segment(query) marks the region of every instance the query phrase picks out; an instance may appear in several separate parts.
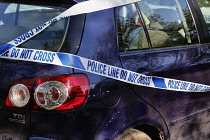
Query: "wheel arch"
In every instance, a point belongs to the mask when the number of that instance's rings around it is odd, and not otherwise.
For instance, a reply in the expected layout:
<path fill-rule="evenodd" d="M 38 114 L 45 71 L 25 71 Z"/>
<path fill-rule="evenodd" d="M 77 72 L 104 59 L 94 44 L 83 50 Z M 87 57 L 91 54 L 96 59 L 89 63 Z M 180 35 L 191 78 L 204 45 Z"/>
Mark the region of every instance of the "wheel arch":
<path fill-rule="evenodd" d="M 146 119 L 146 121 L 145 119 L 141 120 L 135 121 L 123 129 L 122 129 L 116 133 L 115 134 L 112 138 L 113 139 L 119 136 L 120 135 L 121 135 L 125 132 L 130 129 L 135 129 L 145 133 L 146 134 L 153 140 L 169 140 L 170 138 L 170 136 L 167 130 L 159 123 L 155 121 L 153 121 Z"/>

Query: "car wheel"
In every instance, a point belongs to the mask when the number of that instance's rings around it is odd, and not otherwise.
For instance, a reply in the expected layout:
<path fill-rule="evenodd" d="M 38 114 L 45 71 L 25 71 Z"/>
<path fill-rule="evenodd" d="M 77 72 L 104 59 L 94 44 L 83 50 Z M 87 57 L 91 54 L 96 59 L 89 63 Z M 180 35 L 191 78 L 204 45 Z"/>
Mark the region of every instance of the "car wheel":
<path fill-rule="evenodd" d="M 152 140 L 147 134 L 143 132 L 136 129 L 129 129 L 123 133 L 113 140 Z"/>

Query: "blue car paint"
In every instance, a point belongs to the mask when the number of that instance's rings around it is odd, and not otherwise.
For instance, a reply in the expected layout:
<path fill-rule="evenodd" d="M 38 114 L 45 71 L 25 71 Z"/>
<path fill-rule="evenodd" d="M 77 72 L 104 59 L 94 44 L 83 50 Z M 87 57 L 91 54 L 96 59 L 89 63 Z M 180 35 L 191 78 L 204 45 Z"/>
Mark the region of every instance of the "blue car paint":
<path fill-rule="evenodd" d="M 107 82 L 104 77 L 91 74 L 87 73 L 90 78 L 90 82 L 93 84 L 98 83 L 102 83 L 102 85 L 100 93 L 96 94 L 95 98 L 99 98 L 102 103 L 102 108 L 99 109 L 104 111 L 108 113 L 97 113 L 100 119 L 96 119 L 100 122 L 96 127 L 97 128 L 96 139 L 112 139 L 114 135 L 118 134 L 120 130 L 124 130 L 129 127 L 144 123 L 146 119 L 149 124 L 150 120 L 154 126 L 155 123 L 161 129 L 165 132 L 166 136 L 164 137 L 168 137 L 168 131 L 163 119 L 160 114 L 149 105 L 144 103 L 146 102 L 134 94 L 133 90 L 130 87 L 130 85 L 114 80 L 109 80 L 109 85 L 115 85 L 113 86 L 105 86 Z M 118 51 L 116 33 L 114 19 L 113 9 L 110 9 L 87 15 L 86 24 L 82 43 L 78 55 L 87 58 L 99 61 L 115 66 L 122 67 L 120 57 Z M 115 87 L 114 92 L 110 93 L 105 91 L 112 91 L 112 87 Z M 115 98 L 114 100 L 104 99 L 104 97 L 108 98 Z M 88 107 L 90 98 L 84 108 Z M 152 117 L 148 117 L 149 113 L 153 113 Z M 91 101 L 91 107 L 96 108 Z M 116 109 L 110 108 L 110 103 L 112 108 L 113 107 Z M 133 110 L 131 106 L 135 106 Z M 90 33 L 92 37 L 89 38 Z M 97 54 L 96 52 L 91 50 L 96 50 Z M 141 110 L 138 113 L 138 109 Z M 100 121 L 104 119 L 106 121 Z M 104 108 L 108 106 L 109 108 Z M 99 108 L 99 105 L 96 106 Z M 161 125 L 159 124 L 161 121 Z M 133 112 L 130 114 L 128 113 Z M 92 94 L 92 92 L 89 93 Z"/>
<path fill-rule="evenodd" d="M 37 139 L 44 140 L 48 140 L 52 139 L 61 140 L 69 139 L 78 140 L 84 139 L 85 140 L 104 140 L 113 139 L 115 136 L 128 128 L 137 126 L 143 124 L 148 124 L 157 127 L 163 134 L 165 139 L 175 139 L 184 135 L 191 135 L 192 131 L 203 133 L 204 129 L 208 130 L 209 116 L 208 117 L 209 105 L 209 93 L 186 93 L 153 89 L 131 85 L 100 76 L 69 68 L 51 65 L 39 64 L 33 65 L 29 62 L 15 61 L 0 59 L 1 69 L 0 73 L 1 77 L 0 86 L 1 90 L 0 99 L 0 138 L 6 140 L 17 139 L 21 140 L 28 139 L 33 140 Z M 88 14 L 87 13 L 82 40 L 77 55 L 87 58 L 134 71 L 145 72 L 152 75 L 173 78 L 206 84 L 209 84 L 207 80 L 209 76 L 209 49 L 207 45 L 193 45 L 187 48 L 181 48 L 177 47 L 166 50 L 159 49 L 151 51 L 141 51 L 134 53 L 124 53 L 120 55 L 118 51 L 114 13 L 114 9 L 110 9 Z M 10 108 L 5 106 L 5 101 L 10 87 L 14 81 L 32 77 L 71 74 L 74 73 L 83 73 L 87 74 L 90 80 L 90 84 L 91 90 L 86 104 L 80 109 L 76 111 L 33 111 Z M 14 122 L 10 122 L 8 118 L 12 117 L 13 113 L 17 113 L 26 115 L 26 124 L 19 124 Z"/>

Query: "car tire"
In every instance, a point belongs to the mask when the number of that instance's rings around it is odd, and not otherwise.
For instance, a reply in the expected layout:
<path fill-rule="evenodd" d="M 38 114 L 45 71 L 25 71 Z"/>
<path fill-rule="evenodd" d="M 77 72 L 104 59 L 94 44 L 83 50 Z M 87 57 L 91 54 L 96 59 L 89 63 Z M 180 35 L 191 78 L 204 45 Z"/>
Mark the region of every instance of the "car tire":
<path fill-rule="evenodd" d="M 113 140 L 152 140 L 147 134 L 143 132 L 136 129 L 131 129 L 133 128 L 129 129 L 120 135 L 116 138 Z"/>

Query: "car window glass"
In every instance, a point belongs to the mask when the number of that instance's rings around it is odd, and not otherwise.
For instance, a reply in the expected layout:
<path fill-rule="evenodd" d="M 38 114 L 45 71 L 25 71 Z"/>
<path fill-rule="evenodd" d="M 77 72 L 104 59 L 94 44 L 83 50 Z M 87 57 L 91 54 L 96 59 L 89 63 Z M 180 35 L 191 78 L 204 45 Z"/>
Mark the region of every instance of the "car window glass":
<path fill-rule="evenodd" d="M 205 20 L 208 27 L 209 33 L 210 31 L 210 0 L 197 0 L 198 4 L 200 7 L 200 8 Z"/>
<path fill-rule="evenodd" d="M 121 52 L 124 52 L 134 50 L 144 49 L 149 48 L 148 43 L 146 38 L 143 38 L 146 40 L 142 41 L 141 35 L 145 36 L 145 34 L 142 23 L 140 19 L 140 17 L 134 4 L 130 4 L 128 5 L 122 6 L 117 8 L 116 11 L 117 20 L 118 32 L 118 36 L 119 48 Z"/>
<path fill-rule="evenodd" d="M 198 39 L 197 34 L 191 14 L 185 1 L 182 0 L 181 3 L 177 0 L 143 0 L 139 2 L 138 3 L 138 7 L 139 6 L 146 24 L 147 29 L 150 37 L 151 43 L 153 48 L 160 47 L 165 47 L 182 45 L 194 43 L 198 43 Z"/>
<path fill-rule="evenodd" d="M 1 45 L 7 43 L 7 42 L 12 40 L 21 35 L 21 39 L 17 39 L 16 41 L 18 41 L 22 42 L 26 37 L 35 34 L 31 31 L 28 30 L 30 30 L 38 26 L 37 30 L 44 28 L 40 25 L 44 23 L 58 15 L 66 9 L 61 7 L 45 6 L 32 5 L 16 4 L 10 4 L 2 3 L 1 2 L 0 7 L 3 10 L 0 10 L 0 32 L 4 34 L 0 34 L 0 43 Z M 48 50 L 53 51 L 59 51 L 60 48 L 62 43 L 65 36 L 66 24 L 67 20 L 61 20 L 57 22 L 56 22 L 51 25 L 45 30 L 39 34 L 28 41 L 24 43 L 20 46 L 19 47 Z M 24 35 L 23 34 L 27 32 L 29 32 L 28 31 L 30 32 Z"/>

